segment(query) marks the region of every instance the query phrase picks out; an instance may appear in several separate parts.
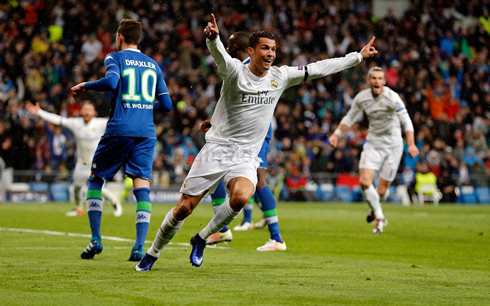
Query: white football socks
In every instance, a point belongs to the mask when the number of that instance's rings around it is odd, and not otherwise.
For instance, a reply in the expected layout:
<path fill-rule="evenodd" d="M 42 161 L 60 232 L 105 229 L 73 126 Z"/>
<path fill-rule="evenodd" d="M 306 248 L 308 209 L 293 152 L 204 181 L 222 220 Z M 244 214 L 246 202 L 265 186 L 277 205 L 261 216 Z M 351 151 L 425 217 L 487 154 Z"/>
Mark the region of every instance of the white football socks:
<path fill-rule="evenodd" d="M 381 207 L 380 201 L 380 197 L 378 193 L 372 184 L 365 190 L 363 190 L 363 193 L 366 200 L 374 212 L 376 219 L 384 219 L 384 215 L 382 210 Z"/>
<path fill-rule="evenodd" d="M 229 201 L 229 196 L 226 201 L 221 205 L 220 205 L 215 214 L 215 215 L 208 224 L 203 230 L 198 233 L 200 237 L 205 240 L 211 235 L 217 232 L 223 228 L 228 225 L 239 215 L 241 211 L 235 212 L 231 209 Z"/>
<path fill-rule="evenodd" d="M 103 198 L 107 199 L 111 204 L 115 203 L 119 200 L 118 199 L 114 193 L 107 188 L 106 187 L 102 187 L 102 190 L 101 190 Z"/>
<path fill-rule="evenodd" d="M 387 201 L 390 194 L 390 193 L 389 189 L 387 189 L 385 194 L 384 195 L 381 200 L 383 201 L 381 202 L 385 202 Z"/>
<path fill-rule="evenodd" d="M 167 214 L 162 223 L 157 233 L 152 246 L 148 249 L 147 253 L 151 256 L 158 257 L 160 252 L 172 239 L 175 235 L 181 228 L 184 221 L 177 221 L 173 216 L 174 207 Z"/>

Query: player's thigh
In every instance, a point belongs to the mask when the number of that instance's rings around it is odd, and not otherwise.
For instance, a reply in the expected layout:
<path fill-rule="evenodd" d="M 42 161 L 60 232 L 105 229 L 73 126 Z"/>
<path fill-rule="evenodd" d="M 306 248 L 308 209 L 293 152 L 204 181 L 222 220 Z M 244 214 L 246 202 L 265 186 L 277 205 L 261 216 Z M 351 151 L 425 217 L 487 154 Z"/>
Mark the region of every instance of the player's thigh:
<path fill-rule="evenodd" d="M 253 195 L 255 191 L 255 186 L 252 181 L 245 177 L 235 177 L 228 182 L 228 187 L 230 191 L 230 206 L 234 211 L 238 211 L 242 209 L 247 203 Z"/>
<path fill-rule="evenodd" d="M 77 162 L 75 166 L 75 168 L 73 172 L 73 185 L 78 186 L 83 186 L 87 185 L 87 182 L 91 172 L 90 165 L 85 165 L 81 162 Z"/>
<path fill-rule="evenodd" d="M 91 172 L 107 181 L 110 181 L 121 167 L 126 163 L 134 143 L 133 138 L 129 137 L 104 135 L 100 140 L 99 144 L 93 158 Z"/>
<path fill-rule="evenodd" d="M 403 153 L 403 147 L 401 144 L 400 146 L 389 148 L 387 156 L 380 170 L 380 178 L 388 182 L 392 182 L 395 178 Z"/>
<path fill-rule="evenodd" d="M 138 138 L 133 138 L 134 144 L 128 154 L 128 158 L 123 168 L 123 173 L 127 174 L 134 178 L 140 178 L 151 182 L 152 169 L 153 163 L 154 149 L 157 143 L 156 139 L 150 138 L 136 137 Z"/>
<path fill-rule="evenodd" d="M 257 184 L 257 164 L 252 162 L 244 162 L 239 164 L 235 165 L 228 170 L 223 179 L 225 185 L 229 188 L 230 192 L 230 197 L 232 197 L 232 188 L 235 188 L 235 193 L 240 190 L 244 190 L 245 193 L 248 197 L 248 193 L 250 193 L 250 197 L 246 200 L 248 201 L 251 197 L 255 191 L 255 188 Z M 242 182 L 236 187 L 232 186 L 232 184 L 236 184 L 237 178 L 240 178 L 239 182 Z M 242 178 L 245 179 L 247 180 L 242 180 Z M 232 182 L 233 179 L 235 183 Z M 242 195 L 242 193 L 239 194 Z"/>
<path fill-rule="evenodd" d="M 197 156 L 180 190 L 181 193 L 193 196 L 197 196 L 214 192 L 220 181 L 224 176 L 229 168 L 230 167 L 220 160 L 220 146 L 216 144 L 207 143 L 201 150 Z"/>

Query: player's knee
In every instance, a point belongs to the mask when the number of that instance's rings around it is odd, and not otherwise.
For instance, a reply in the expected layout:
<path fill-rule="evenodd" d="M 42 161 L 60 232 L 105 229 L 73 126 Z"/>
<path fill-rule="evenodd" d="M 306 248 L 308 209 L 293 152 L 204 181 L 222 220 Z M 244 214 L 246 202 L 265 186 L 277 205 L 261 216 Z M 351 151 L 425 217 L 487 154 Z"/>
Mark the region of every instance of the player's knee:
<path fill-rule="evenodd" d="M 369 188 L 369 187 L 372 183 L 369 179 L 361 177 L 360 180 L 360 184 L 362 189 L 364 190 L 368 188 Z"/>
<path fill-rule="evenodd" d="M 378 186 L 378 193 L 380 197 L 382 197 L 386 194 L 387 190 L 384 186 Z"/>
<path fill-rule="evenodd" d="M 230 204 L 231 208 L 235 211 L 242 209 L 247 203 L 250 199 L 250 198 L 251 197 L 244 193 L 240 193 L 232 196 L 234 197 L 230 198 Z"/>
<path fill-rule="evenodd" d="M 184 220 L 187 217 L 193 212 L 194 206 L 192 203 L 192 199 L 186 195 L 183 195 L 174 210 L 174 218 L 180 221 Z"/>
<path fill-rule="evenodd" d="M 257 190 L 259 190 L 269 185 L 267 183 L 265 179 L 266 178 L 261 179 L 259 178 L 257 185 Z"/>

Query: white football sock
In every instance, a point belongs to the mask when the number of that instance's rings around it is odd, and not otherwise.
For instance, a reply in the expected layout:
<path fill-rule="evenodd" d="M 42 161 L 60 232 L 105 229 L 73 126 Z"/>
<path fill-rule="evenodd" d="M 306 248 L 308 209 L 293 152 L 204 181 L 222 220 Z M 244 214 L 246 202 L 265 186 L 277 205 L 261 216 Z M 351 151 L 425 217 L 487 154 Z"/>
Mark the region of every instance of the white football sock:
<path fill-rule="evenodd" d="M 160 252 L 171 240 L 180 229 L 185 221 L 177 221 L 173 216 L 174 207 L 167 214 L 162 223 L 157 233 L 152 246 L 148 249 L 147 253 L 151 256 L 158 257 Z"/>
<path fill-rule="evenodd" d="M 388 190 L 387 188 L 386 192 L 382 198 L 380 197 L 382 202 L 386 202 L 390 194 L 389 188 Z"/>
<path fill-rule="evenodd" d="M 217 210 L 215 215 L 208 224 L 203 230 L 198 233 L 200 237 L 205 240 L 211 235 L 217 232 L 223 228 L 228 225 L 239 215 L 241 211 L 235 212 L 230 208 L 229 197 L 222 205 L 220 205 L 218 210 Z"/>
<path fill-rule="evenodd" d="M 114 193 L 107 188 L 106 187 L 102 187 L 101 193 L 102 191 L 102 196 L 106 199 L 112 204 L 117 202 L 118 200 Z"/>
<path fill-rule="evenodd" d="M 372 184 L 365 190 L 363 190 L 363 193 L 366 200 L 374 212 L 376 219 L 384 219 L 383 211 L 382 211 L 380 202 L 380 198 L 378 193 Z"/>

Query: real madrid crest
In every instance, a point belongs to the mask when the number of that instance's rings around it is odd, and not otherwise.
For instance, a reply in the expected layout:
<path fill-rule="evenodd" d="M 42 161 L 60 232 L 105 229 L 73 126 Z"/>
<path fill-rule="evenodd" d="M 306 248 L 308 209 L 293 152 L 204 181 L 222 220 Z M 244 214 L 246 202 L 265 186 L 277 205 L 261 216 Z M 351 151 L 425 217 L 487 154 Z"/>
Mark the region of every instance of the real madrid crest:
<path fill-rule="evenodd" d="M 188 183 L 187 179 L 185 182 L 184 180 L 183 187 L 184 188 L 186 188 Z"/>
<path fill-rule="evenodd" d="M 278 85 L 278 82 L 274 80 L 271 80 L 271 88 L 273 89 L 277 89 Z"/>

